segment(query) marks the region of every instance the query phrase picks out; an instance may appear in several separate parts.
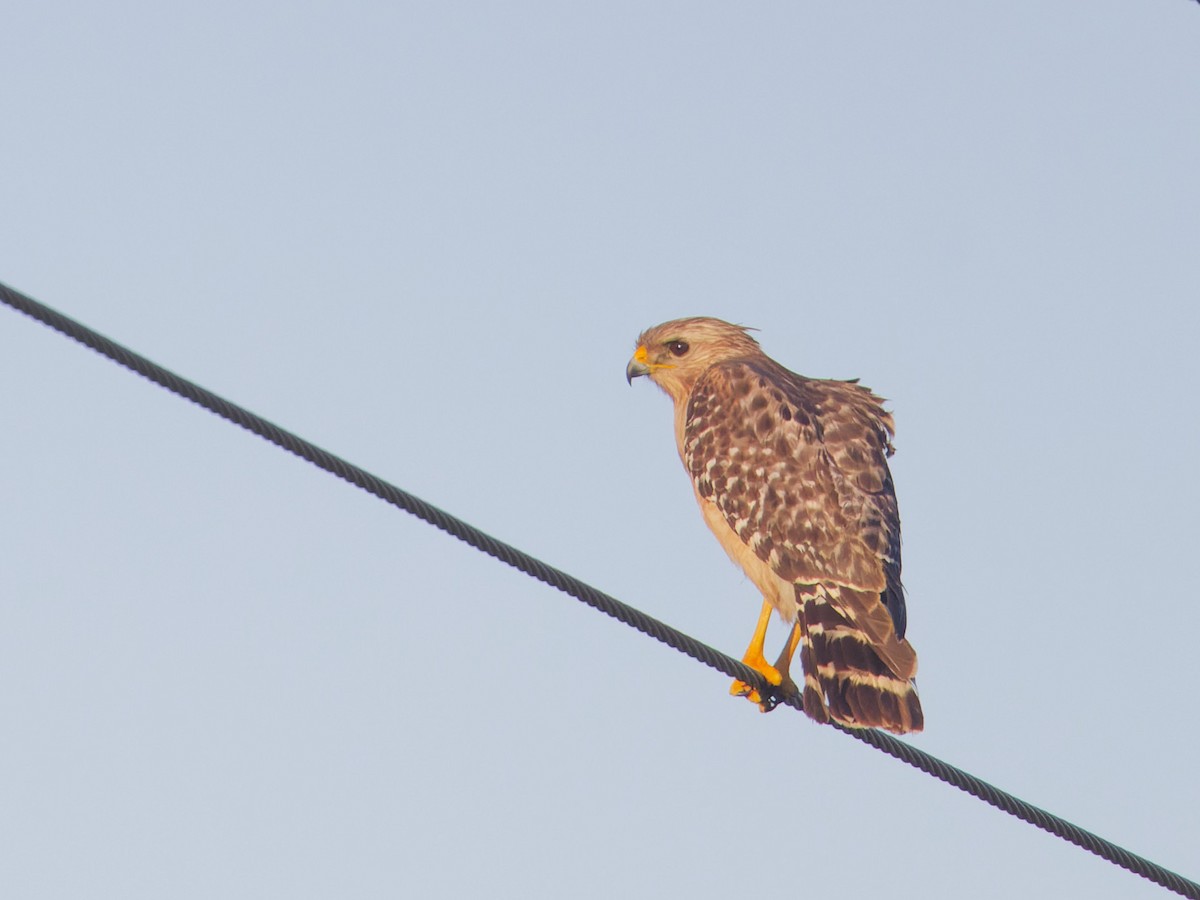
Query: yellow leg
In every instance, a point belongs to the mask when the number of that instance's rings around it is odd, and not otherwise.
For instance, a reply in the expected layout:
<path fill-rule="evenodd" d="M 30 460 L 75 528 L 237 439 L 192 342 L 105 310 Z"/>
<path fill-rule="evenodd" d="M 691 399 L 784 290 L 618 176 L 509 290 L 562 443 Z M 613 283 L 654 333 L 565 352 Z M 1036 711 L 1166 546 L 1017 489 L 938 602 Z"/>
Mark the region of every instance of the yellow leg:
<path fill-rule="evenodd" d="M 787 641 L 775 665 L 781 676 L 780 688 L 786 693 L 797 693 L 797 688 L 790 676 L 790 666 L 801 639 L 801 630 L 798 620 L 792 627 Z"/>
<path fill-rule="evenodd" d="M 773 687 L 782 684 L 782 676 L 779 670 L 767 662 L 763 654 L 763 649 L 767 628 L 773 608 L 770 602 L 764 599 L 758 622 L 752 640 L 743 657 L 742 662 L 762 675 Z M 730 693 L 735 696 L 744 696 L 765 710 L 763 700 L 759 692 L 752 686 L 740 680 L 734 680 L 730 688 Z"/>

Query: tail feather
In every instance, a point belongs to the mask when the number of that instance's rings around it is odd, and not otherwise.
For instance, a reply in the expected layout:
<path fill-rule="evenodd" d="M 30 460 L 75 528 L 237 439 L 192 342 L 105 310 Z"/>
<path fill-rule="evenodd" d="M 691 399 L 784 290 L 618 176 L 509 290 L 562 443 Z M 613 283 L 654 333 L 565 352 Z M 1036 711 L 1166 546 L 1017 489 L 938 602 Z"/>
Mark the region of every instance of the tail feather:
<path fill-rule="evenodd" d="M 802 694 L 803 707 L 807 715 L 821 723 L 827 723 L 829 719 L 829 711 L 824 699 L 824 691 L 820 681 L 816 674 L 816 667 L 813 659 L 812 646 L 806 637 L 802 637 L 801 645 L 799 649 L 804 677 L 804 686 Z"/>
<path fill-rule="evenodd" d="M 797 585 L 796 590 L 802 634 L 800 653 L 804 674 L 803 704 L 807 713 L 819 721 L 832 720 L 851 727 L 880 727 L 898 734 L 922 730 L 923 714 L 912 678 L 916 671 L 916 655 L 908 643 L 896 637 L 894 629 L 877 615 L 877 610 L 888 615 L 878 595 L 833 585 Z"/>

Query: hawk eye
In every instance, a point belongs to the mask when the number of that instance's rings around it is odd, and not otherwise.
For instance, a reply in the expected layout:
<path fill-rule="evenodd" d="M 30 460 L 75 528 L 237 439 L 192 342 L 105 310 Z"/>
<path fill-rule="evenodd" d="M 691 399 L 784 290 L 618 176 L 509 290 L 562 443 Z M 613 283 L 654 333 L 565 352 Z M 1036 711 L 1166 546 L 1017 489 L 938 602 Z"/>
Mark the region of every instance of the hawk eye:
<path fill-rule="evenodd" d="M 677 357 L 682 357 L 690 350 L 689 345 L 685 341 L 675 340 L 667 343 L 666 346 L 670 353 Z"/>

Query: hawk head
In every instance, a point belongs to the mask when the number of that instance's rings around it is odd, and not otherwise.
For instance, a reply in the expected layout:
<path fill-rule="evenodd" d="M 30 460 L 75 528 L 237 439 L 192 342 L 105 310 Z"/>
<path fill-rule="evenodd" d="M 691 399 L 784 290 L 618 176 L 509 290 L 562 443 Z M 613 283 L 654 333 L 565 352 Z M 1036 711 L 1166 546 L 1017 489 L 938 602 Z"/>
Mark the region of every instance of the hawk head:
<path fill-rule="evenodd" d="M 696 317 L 670 321 L 648 329 L 639 336 L 636 350 L 626 369 L 627 380 L 631 383 L 633 378 L 646 375 L 677 402 L 686 398 L 698 378 L 712 365 L 731 359 L 762 355 L 758 343 L 747 333 L 747 329 L 715 318 Z"/>

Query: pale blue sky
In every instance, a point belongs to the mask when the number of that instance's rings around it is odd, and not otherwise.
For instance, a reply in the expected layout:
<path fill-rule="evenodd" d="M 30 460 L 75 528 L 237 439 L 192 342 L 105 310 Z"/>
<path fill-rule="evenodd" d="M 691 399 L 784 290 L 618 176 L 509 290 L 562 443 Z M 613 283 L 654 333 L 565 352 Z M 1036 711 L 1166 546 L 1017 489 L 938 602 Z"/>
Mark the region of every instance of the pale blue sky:
<path fill-rule="evenodd" d="M 802 374 L 864 379 L 895 411 L 911 639 L 919 652 L 927 731 L 913 743 L 1186 875 L 1200 877 L 1197 542 L 1200 357 L 1200 7 L 1190 2 L 946 2 L 888 3 L 23 4 L 6 9 L 0 43 L 0 279 L 704 641 L 738 655 L 750 635 L 759 599 L 704 529 L 673 447 L 668 401 L 646 383 L 627 388 L 622 370 L 641 328 L 678 315 L 707 314 L 758 326 L 765 350 Z M 1118 898 L 1165 897 L 1159 889 L 785 709 L 766 717 L 726 695 L 726 679 L 512 571 L 15 315 L 0 309 L 4 479 L 0 479 L 0 894 L 15 898 L 749 896 Z"/>

